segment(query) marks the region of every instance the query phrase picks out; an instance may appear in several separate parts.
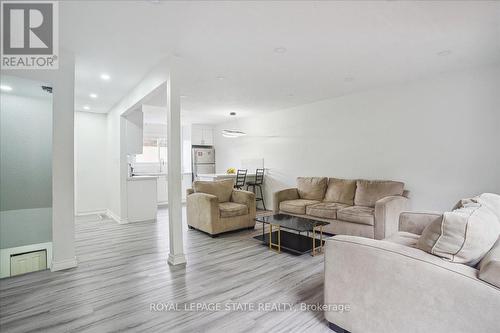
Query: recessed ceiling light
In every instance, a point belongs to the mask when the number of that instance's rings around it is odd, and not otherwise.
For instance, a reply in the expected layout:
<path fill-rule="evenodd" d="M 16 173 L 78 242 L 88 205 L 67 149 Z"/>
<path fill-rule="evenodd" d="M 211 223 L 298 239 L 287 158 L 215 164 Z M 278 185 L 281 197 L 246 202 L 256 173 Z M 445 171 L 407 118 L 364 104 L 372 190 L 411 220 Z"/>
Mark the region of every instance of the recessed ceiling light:
<path fill-rule="evenodd" d="M 444 50 L 442 51 L 441 51 L 437 53 L 435 53 L 439 56 L 446 56 L 451 54 L 453 52 L 450 50 Z"/>
<path fill-rule="evenodd" d="M 98 95 L 94 93 L 90 93 L 92 94 L 89 94 L 90 98 L 94 99 L 98 98 Z"/>
<path fill-rule="evenodd" d="M 279 53 L 284 53 L 288 50 L 284 47 L 278 47 L 274 49 L 274 52 Z"/>
<path fill-rule="evenodd" d="M 217 79 L 219 80 L 223 80 L 226 78 L 223 76 L 217 76 Z"/>
<path fill-rule="evenodd" d="M 101 79 L 106 81 L 110 80 L 110 75 L 106 73 L 102 73 L 100 76 Z"/>
<path fill-rule="evenodd" d="M 180 95 L 180 98 L 186 98 L 188 96 L 184 95 Z"/>
<path fill-rule="evenodd" d="M 87 105 L 86 105 L 82 107 L 84 108 L 82 109 L 86 110 L 90 110 L 90 107 Z"/>
<path fill-rule="evenodd" d="M 12 91 L 13 89 L 13 88 L 7 85 L 0 85 L 0 90 L 3 91 Z"/>

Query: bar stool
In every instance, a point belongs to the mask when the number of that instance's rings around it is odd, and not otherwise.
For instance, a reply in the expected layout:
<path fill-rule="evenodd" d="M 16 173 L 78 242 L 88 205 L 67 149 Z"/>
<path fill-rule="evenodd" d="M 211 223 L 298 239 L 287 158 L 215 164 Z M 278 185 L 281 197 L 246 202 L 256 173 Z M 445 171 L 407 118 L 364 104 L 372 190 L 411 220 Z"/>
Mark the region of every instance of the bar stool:
<path fill-rule="evenodd" d="M 256 201 L 261 201 L 263 206 L 264 210 L 266 210 L 265 203 L 264 201 L 262 188 L 264 176 L 264 169 L 257 169 L 256 172 L 255 181 L 250 181 L 246 183 L 247 185 L 247 191 L 251 186 L 252 188 L 252 192 L 256 193 Z M 256 188 L 257 187 L 258 187 L 260 191 L 260 197 L 257 197 Z"/>
<path fill-rule="evenodd" d="M 247 172 L 247 169 L 238 169 L 237 172 L 236 179 L 235 183 L 234 188 L 241 190 L 245 184 Z"/>

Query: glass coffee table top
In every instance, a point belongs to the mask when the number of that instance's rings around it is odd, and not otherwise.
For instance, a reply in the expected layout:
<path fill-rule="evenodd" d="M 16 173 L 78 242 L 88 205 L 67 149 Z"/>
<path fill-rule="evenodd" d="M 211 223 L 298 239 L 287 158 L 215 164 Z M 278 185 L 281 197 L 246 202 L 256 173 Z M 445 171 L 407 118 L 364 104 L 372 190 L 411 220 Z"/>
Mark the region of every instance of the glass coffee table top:
<path fill-rule="evenodd" d="M 309 231 L 313 231 L 315 227 L 323 225 L 328 225 L 329 222 L 320 221 L 308 218 L 294 216 L 283 214 L 276 214 L 272 216 L 267 216 L 259 217 L 254 220 L 265 224 L 269 224 L 278 225 L 285 228 L 301 232 Z"/>
<path fill-rule="evenodd" d="M 278 253 L 282 250 L 296 254 L 303 254 L 311 251 L 313 256 L 315 256 L 319 247 L 321 254 L 324 242 L 323 237 L 322 227 L 329 224 L 329 222 L 320 221 L 312 219 L 282 214 L 275 214 L 277 215 L 259 217 L 255 219 L 258 222 L 262 223 L 262 235 L 253 237 L 260 241 L 271 249 L 277 249 Z M 264 226 L 269 224 L 269 232 L 266 234 Z M 316 239 L 316 234 L 319 234 L 320 238 Z M 292 232 L 288 232 L 282 229 L 288 229 Z M 307 235 L 300 234 L 307 231 Z M 308 236 L 312 231 L 312 237 Z M 273 232 L 273 226 L 276 228 Z"/>

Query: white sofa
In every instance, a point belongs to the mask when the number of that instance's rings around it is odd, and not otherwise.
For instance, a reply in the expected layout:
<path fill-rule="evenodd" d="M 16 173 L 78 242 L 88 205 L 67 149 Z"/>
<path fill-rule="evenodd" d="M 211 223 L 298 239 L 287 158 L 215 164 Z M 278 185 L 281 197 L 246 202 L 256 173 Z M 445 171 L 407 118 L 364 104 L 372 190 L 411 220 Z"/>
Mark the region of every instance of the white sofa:
<path fill-rule="evenodd" d="M 496 333 L 500 332 L 500 238 L 498 238 L 498 228 L 492 228 L 496 233 L 493 239 L 494 245 L 482 258 L 478 264 L 472 266 L 452 261 L 456 258 L 446 260 L 417 248 L 419 239 L 427 226 L 442 222 L 443 214 L 411 213 L 402 213 L 399 220 L 399 232 L 384 240 L 374 240 L 365 238 L 348 236 L 336 236 L 326 240 L 325 251 L 325 305 L 341 303 L 350 307 L 348 312 L 325 311 L 325 316 L 332 329 L 337 332 L 406 333 L 416 332 L 453 333 L 467 332 Z"/>

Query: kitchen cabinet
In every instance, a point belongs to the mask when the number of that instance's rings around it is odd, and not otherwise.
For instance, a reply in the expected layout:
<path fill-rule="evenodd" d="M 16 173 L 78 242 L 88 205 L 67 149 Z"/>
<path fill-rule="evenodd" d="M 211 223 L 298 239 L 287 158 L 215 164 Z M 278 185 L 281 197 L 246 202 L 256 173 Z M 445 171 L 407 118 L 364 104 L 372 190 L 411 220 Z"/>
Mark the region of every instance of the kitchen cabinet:
<path fill-rule="evenodd" d="M 164 205 L 168 204 L 168 182 L 166 174 L 162 174 L 158 176 L 157 183 L 157 199 L 158 205 Z M 182 188 L 182 201 L 184 202 L 186 199 L 186 190 L 192 187 L 192 173 L 183 173 L 181 182 Z"/>
<path fill-rule="evenodd" d="M 137 110 L 132 112 L 125 117 L 126 143 L 127 150 L 127 154 L 131 155 L 142 154 L 143 150 L 143 114 L 142 110 Z"/>
<path fill-rule="evenodd" d="M 208 125 L 204 125 L 194 124 L 191 129 L 191 143 L 192 145 L 196 145 L 213 146 L 214 144 L 214 134 L 213 127 Z"/>
<path fill-rule="evenodd" d="M 157 212 L 157 177 L 153 176 L 135 176 L 128 178 L 127 185 L 128 218 L 128 222 L 134 222 L 156 220 Z"/>

